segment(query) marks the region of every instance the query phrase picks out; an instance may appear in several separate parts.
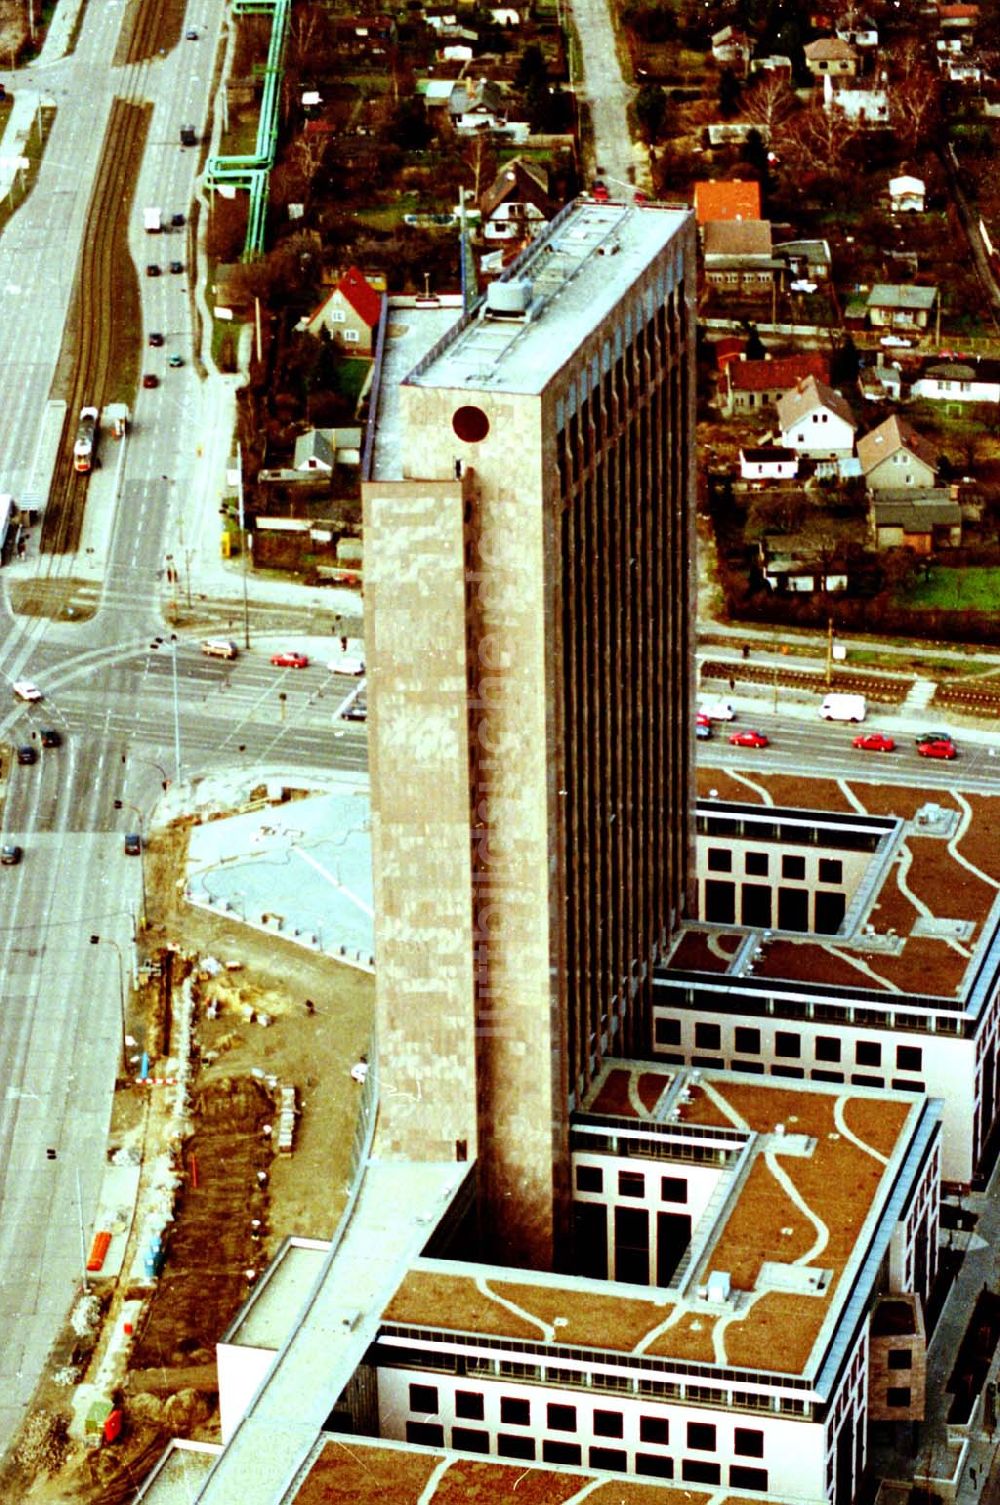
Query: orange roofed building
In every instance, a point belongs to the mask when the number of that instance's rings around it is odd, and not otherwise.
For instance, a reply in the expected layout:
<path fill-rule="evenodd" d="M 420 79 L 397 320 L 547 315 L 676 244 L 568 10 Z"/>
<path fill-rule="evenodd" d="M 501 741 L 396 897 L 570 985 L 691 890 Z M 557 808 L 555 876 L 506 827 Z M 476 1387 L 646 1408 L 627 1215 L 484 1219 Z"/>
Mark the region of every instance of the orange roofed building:
<path fill-rule="evenodd" d="M 383 294 L 376 290 L 357 267 L 350 266 L 323 302 L 301 327 L 316 335 L 325 328 L 337 344 L 347 352 L 362 355 L 372 355 L 381 313 Z"/>
<path fill-rule="evenodd" d="M 725 221 L 761 220 L 761 201 L 760 186 L 756 181 L 718 180 L 707 180 L 696 183 L 694 193 L 694 207 L 698 226 L 712 222 Z"/>

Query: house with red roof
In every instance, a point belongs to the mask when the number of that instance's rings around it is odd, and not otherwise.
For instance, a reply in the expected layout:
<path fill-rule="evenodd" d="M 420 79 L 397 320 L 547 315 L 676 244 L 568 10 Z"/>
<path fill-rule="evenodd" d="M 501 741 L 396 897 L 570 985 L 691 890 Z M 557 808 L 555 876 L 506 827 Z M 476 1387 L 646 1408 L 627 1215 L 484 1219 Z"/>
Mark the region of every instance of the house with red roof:
<path fill-rule="evenodd" d="M 761 204 L 760 185 L 755 181 L 729 180 L 704 180 L 696 183 L 694 190 L 694 205 L 697 224 L 701 226 L 712 221 L 761 220 Z"/>
<path fill-rule="evenodd" d="M 351 266 L 342 276 L 325 300 L 301 327 L 315 334 L 326 328 L 335 343 L 348 353 L 370 356 L 373 352 L 382 306 L 382 294 L 373 287 L 357 267 Z"/>
<path fill-rule="evenodd" d="M 761 360 L 736 360 L 728 362 L 719 384 L 720 407 L 727 417 L 737 412 L 757 412 L 774 408 L 782 396 L 810 376 L 823 383 L 829 383 L 829 362 L 819 351 L 804 351 L 797 354 Z"/>

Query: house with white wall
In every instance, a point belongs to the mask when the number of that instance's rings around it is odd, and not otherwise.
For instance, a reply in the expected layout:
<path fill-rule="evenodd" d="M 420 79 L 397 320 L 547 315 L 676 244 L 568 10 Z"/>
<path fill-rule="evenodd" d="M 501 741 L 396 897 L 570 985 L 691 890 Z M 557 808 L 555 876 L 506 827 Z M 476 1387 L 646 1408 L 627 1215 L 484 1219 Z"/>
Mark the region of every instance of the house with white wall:
<path fill-rule="evenodd" d="M 813 376 L 808 376 L 779 398 L 776 406 L 782 447 L 795 450 L 804 456 L 817 459 L 835 459 L 853 454 L 856 422 L 849 404 L 834 390 Z"/>

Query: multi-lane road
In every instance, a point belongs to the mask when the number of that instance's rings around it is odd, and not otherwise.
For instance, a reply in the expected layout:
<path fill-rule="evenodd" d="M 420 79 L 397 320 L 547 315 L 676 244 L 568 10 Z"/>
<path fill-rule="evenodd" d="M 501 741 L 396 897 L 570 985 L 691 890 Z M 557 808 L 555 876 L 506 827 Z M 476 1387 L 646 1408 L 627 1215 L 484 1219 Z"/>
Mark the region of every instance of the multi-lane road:
<path fill-rule="evenodd" d="M 897 783 L 937 790 L 959 788 L 982 793 L 1000 792 L 1000 736 L 972 730 L 966 733 L 933 710 L 926 711 L 921 723 L 910 713 L 904 716 L 892 712 L 868 719 L 863 727 L 820 720 L 815 714 L 798 716 L 768 711 L 766 697 L 757 708 L 741 710 L 734 723 L 714 723 L 711 739 L 697 743 L 698 762 L 702 766 L 738 770 L 751 776 L 757 772 Z M 959 756 L 953 761 L 939 761 L 917 755 L 915 734 L 924 730 L 952 730 Z M 878 728 L 893 737 L 897 745 L 892 753 L 877 753 L 855 749 L 851 744 L 858 732 Z M 769 747 L 758 750 L 730 746 L 729 731 L 754 727 L 769 737 Z M 803 784 L 803 801 L 808 800 L 808 783 Z"/>

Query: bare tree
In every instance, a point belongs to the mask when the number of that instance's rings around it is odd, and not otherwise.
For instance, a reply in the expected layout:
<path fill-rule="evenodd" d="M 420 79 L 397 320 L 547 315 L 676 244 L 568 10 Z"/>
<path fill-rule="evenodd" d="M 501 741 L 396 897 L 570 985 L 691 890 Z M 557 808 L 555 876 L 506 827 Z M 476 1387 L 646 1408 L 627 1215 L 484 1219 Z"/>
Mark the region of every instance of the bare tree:
<path fill-rule="evenodd" d="M 903 150 L 911 152 L 930 141 L 940 121 L 941 111 L 941 81 L 939 75 L 927 66 L 916 37 L 904 39 L 889 55 L 891 85 L 888 90 L 890 122 Z"/>
<path fill-rule="evenodd" d="M 786 149 L 800 168 L 834 179 L 840 179 L 848 169 L 851 149 L 861 135 L 861 126 L 836 107 L 835 100 L 828 110 L 820 104 L 812 105 L 797 117 L 794 137 L 789 133 L 786 143 Z"/>
<path fill-rule="evenodd" d="M 773 149 L 782 134 L 782 128 L 798 108 L 798 101 L 787 80 L 774 74 L 765 74 L 743 97 L 741 112 L 743 118 L 757 126 L 766 145 Z"/>

